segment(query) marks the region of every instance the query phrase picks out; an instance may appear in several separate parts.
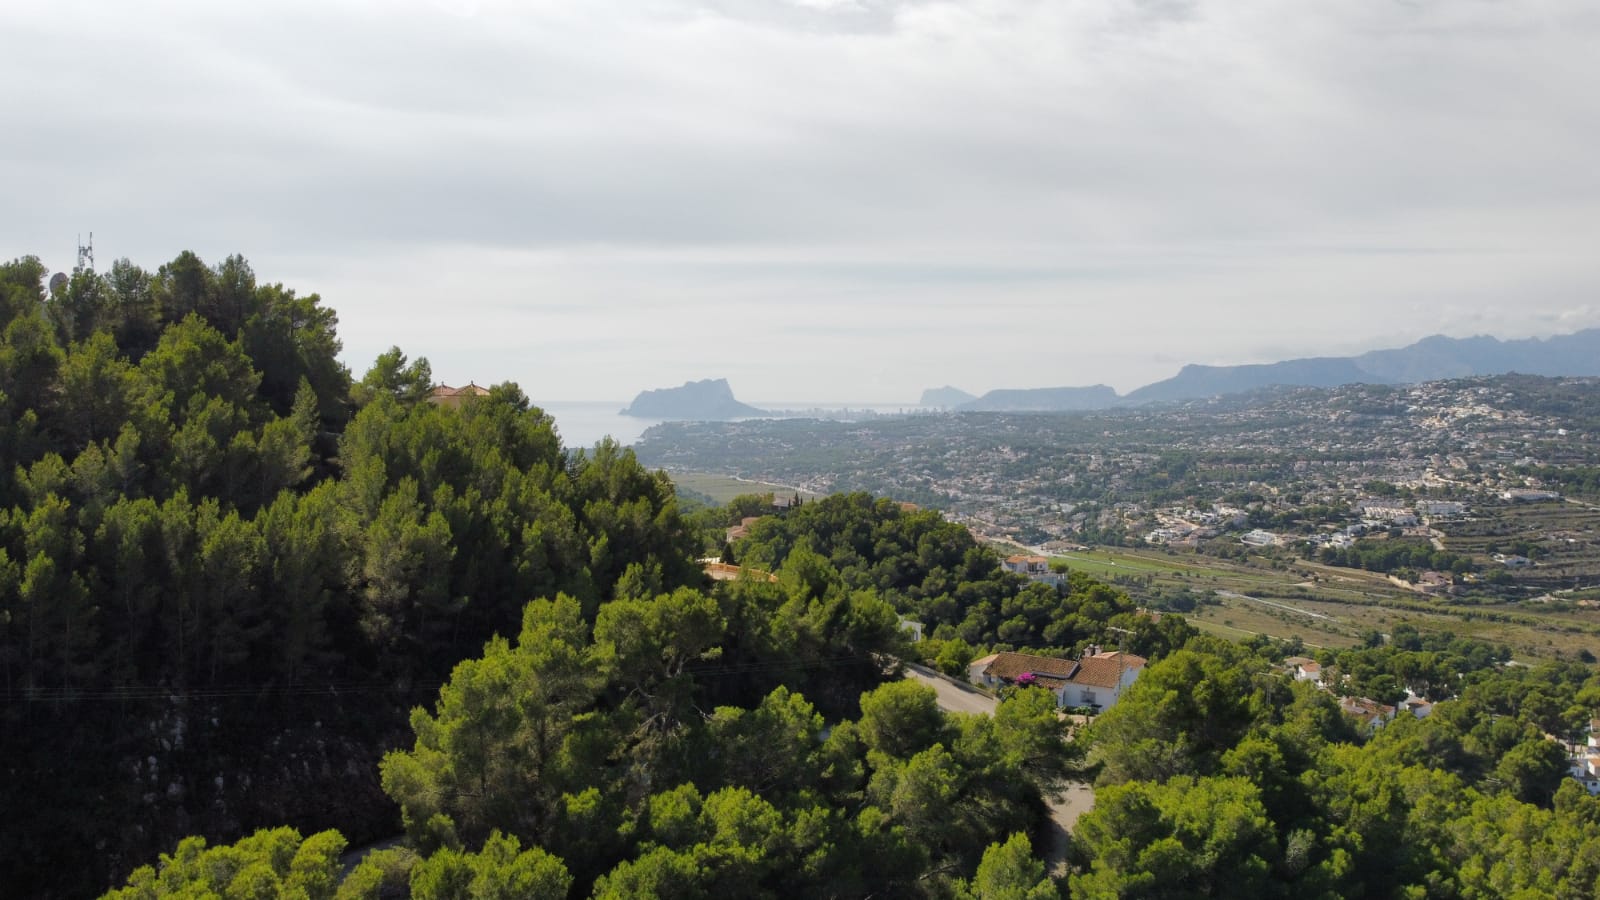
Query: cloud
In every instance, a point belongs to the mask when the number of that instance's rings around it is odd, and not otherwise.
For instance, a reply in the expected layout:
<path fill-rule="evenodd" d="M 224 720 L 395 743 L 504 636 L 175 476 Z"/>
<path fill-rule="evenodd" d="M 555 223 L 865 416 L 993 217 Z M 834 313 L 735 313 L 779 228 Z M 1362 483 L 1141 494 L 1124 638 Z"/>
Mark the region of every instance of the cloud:
<path fill-rule="evenodd" d="M 978 387 L 1108 381 L 1125 387 L 1170 373 L 1174 358 L 1236 363 L 1268 348 L 1401 343 L 1436 329 L 1549 327 L 1586 321 L 1600 277 L 1587 261 L 1600 217 L 1600 176 L 1591 164 L 1600 118 L 1592 97 L 1600 16 L 1582 0 L 1319 3 L 1159 0 L 771 0 L 287 2 L 265 5 L 16 1 L 0 9 L 0 77 L 8 132 L 0 183 L 14 215 L 0 218 L 0 241 L 63 266 L 72 235 L 94 229 L 106 253 L 153 264 L 189 247 L 212 259 L 243 251 L 268 278 L 296 276 L 341 308 L 351 351 L 401 342 L 414 354 L 462 353 L 485 329 L 450 330 L 450 321 L 493 321 L 496 365 L 556 377 L 515 350 L 601 372 L 626 352 L 670 359 L 655 347 L 600 354 L 593 335 L 647 342 L 666 334 L 688 373 L 658 379 L 641 370 L 590 380 L 602 397 L 711 373 L 725 359 L 782 396 L 785 382 L 830 383 L 844 393 L 862 382 L 726 348 L 739 332 L 707 321 L 749 322 L 771 334 L 811 316 L 812 354 L 877 353 L 896 361 L 873 378 L 904 396 L 953 379 Z M 1096 343 L 1066 353 L 1057 336 L 1084 333 Z M 970 339 L 1012 331 L 1013 349 Z M 916 336 L 906 349 L 880 347 L 894 333 Z"/>

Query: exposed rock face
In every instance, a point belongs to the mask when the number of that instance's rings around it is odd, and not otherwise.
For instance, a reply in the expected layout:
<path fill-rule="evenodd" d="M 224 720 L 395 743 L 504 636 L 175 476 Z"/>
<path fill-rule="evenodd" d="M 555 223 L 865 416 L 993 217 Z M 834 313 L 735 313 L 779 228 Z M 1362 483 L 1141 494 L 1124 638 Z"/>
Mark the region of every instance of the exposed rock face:
<path fill-rule="evenodd" d="M 765 416 L 766 412 L 736 400 L 726 379 L 708 379 L 685 383 L 682 387 L 642 391 L 621 414 L 635 417 L 680 420 L 714 421 Z"/>

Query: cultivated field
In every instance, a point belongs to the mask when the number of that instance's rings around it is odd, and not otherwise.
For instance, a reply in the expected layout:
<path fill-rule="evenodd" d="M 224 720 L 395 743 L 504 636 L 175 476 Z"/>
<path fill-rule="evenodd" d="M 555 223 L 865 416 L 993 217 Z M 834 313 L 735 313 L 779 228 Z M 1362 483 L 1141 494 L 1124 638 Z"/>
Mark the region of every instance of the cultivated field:
<path fill-rule="evenodd" d="M 1381 575 L 1300 560 L 1288 562 L 1257 557 L 1241 561 L 1219 559 L 1193 553 L 1113 549 L 1074 553 L 1056 558 L 1070 567 L 1122 588 L 1141 601 L 1154 602 L 1185 588 L 1205 601 L 1186 616 L 1199 628 L 1233 638 L 1259 633 L 1287 639 L 1297 637 L 1312 647 L 1339 647 L 1357 644 L 1368 631 L 1388 632 L 1403 621 L 1427 630 L 1442 630 L 1510 646 L 1519 657 L 1574 658 L 1584 651 L 1600 656 L 1600 610 L 1561 600 L 1546 602 L 1518 600 L 1455 602 L 1429 598 L 1397 587 Z"/>
<path fill-rule="evenodd" d="M 786 486 L 742 479 L 731 476 L 692 472 L 671 472 L 671 477 L 674 484 L 691 491 L 711 497 L 717 504 L 726 504 L 738 495 L 773 493 L 787 496 L 796 493 L 794 489 Z M 820 495 L 804 490 L 798 492 L 803 499 L 811 499 Z"/>

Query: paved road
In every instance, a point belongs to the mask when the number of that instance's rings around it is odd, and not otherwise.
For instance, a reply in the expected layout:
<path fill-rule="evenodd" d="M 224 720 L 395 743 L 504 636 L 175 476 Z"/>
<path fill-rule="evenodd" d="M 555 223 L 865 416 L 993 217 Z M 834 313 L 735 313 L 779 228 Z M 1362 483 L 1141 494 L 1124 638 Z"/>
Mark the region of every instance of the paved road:
<path fill-rule="evenodd" d="M 926 669 L 908 664 L 906 668 L 906 677 L 932 687 L 937 692 L 939 706 L 947 711 L 954 712 L 992 714 L 998 705 L 996 699 L 975 689 L 965 688 L 944 679 L 928 673 Z"/>
<path fill-rule="evenodd" d="M 1093 808 L 1094 797 L 1092 787 L 1084 782 L 1068 783 L 1059 799 L 1048 801 L 1052 823 L 1051 848 L 1046 861 L 1053 876 L 1059 877 L 1065 874 L 1070 832 L 1081 815 Z M 940 707 L 948 712 L 992 714 L 997 706 L 995 699 L 979 691 L 959 685 L 936 675 L 925 668 L 907 663 L 905 677 L 932 687 L 936 692 Z"/>

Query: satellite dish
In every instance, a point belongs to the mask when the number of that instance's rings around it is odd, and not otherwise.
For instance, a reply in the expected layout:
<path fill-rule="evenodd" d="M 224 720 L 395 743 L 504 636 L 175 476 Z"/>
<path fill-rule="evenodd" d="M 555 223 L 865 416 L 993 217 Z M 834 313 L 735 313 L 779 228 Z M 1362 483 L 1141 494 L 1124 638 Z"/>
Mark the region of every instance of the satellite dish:
<path fill-rule="evenodd" d="M 57 272 L 51 276 L 49 283 L 49 288 L 52 293 L 55 293 L 65 289 L 69 282 L 69 278 L 67 274 L 63 272 Z"/>

